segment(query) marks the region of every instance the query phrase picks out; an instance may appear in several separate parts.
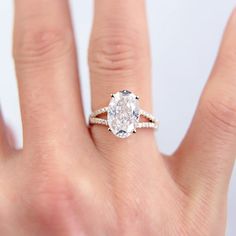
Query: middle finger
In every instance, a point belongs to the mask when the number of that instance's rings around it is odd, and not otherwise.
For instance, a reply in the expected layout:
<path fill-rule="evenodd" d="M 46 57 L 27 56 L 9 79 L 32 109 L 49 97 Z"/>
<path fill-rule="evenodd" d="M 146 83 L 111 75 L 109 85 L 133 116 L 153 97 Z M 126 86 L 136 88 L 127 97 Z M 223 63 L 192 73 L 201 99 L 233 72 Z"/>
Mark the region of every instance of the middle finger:
<path fill-rule="evenodd" d="M 55 141 L 64 145 L 69 143 L 76 146 L 80 142 L 84 143 L 87 129 L 85 125 L 81 101 L 77 70 L 76 52 L 68 4 L 68 0 L 19 0 L 15 0 L 15 41 L 14 46 L 16 69 L 18 80 L 22 114 L 24 139 L 24 144 L 31 146 L 38 144 L 42 145 L 54 144 Z"/>

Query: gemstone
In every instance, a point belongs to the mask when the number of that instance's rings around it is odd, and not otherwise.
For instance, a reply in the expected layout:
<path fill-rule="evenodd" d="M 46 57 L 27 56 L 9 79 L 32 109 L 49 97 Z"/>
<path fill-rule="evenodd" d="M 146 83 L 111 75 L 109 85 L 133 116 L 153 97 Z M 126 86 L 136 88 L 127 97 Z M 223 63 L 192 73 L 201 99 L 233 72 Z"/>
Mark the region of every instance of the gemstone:
<path fill-rule="evenodd" d="M 134 94 L 129 91 L 125 90 L 123 90 L 112 95 L 112 97 L 108 107 L 108 113 L 107 118 L 110 131 L 115 135 L 120 138 L 126 138 L 136 131 L 136 128 L 138 125 L 139 120 L 140 116 L 140 110 L 138 97 Z"/>

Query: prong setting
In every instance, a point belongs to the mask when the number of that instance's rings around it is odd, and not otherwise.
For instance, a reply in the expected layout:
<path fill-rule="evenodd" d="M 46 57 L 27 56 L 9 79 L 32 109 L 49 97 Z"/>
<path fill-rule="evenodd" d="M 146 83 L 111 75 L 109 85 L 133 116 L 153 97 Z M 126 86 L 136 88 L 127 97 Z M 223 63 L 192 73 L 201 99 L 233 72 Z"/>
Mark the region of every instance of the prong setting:
<path fill-rule="evenodd" d="M 133 129 L 133 134 L 136 134 L 137 132 L 136 128 L 134 131 Z"/>
<path fill-rule="evenodd" d="M 139 96 L 134 97 L 138 100 L 140 99 Z"/>

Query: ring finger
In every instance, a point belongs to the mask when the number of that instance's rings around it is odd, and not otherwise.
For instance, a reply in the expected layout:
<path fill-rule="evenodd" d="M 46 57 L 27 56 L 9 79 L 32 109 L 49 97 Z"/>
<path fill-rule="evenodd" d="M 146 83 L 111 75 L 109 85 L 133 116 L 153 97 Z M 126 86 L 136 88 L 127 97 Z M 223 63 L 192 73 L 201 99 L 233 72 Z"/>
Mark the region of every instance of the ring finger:
<path fill-rule="evenodd" d="M 140 97 L 140 102 L 142 107 L 150 112 L 151 108 L 150 58 L 149 51 L 147 27 L 145 12 L 145 1 L 127 0 L 128 1 L 112 0 L 95 0 L 95 12 L 93 29 L 91 37 L 89 55 L 89 59 L 92 93 L 92 109 L 95 110 L 108 105 L 110 94 L 125 89 L 133 92 Z M 113 144 L 119 143 L 118 139 L 107 132 L 107 130 L 99 126 L 93 126 L 92 131 L 96 144 L 104 147 L 104 141 L 107 145 L 109 139 Z M 151 132 L 142 130 L 136 137 L 137 142 L 137 136 L 147 139 L 146 133 L 151 134 L 147 136 L 152 137 Z"/>

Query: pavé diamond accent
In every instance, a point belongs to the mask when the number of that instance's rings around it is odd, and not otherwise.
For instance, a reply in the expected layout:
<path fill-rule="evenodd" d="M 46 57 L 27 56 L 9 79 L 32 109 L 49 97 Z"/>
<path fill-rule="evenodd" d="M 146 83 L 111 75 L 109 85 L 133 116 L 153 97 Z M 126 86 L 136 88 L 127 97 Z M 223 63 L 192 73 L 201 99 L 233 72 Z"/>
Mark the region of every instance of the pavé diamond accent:
<path fill-rule="evenodd" d="M 120 138 L 126 138 L 132 134 L 135 131 L 139 121 L 140 113 L 139 102 L 136 95 L 127 90 L 123 90 L 114 94 L 113 95 L 109 104 L 108 108 L 108 112 L 107 119 L 109 127 L 114 135 L 115 135 Z"/>

